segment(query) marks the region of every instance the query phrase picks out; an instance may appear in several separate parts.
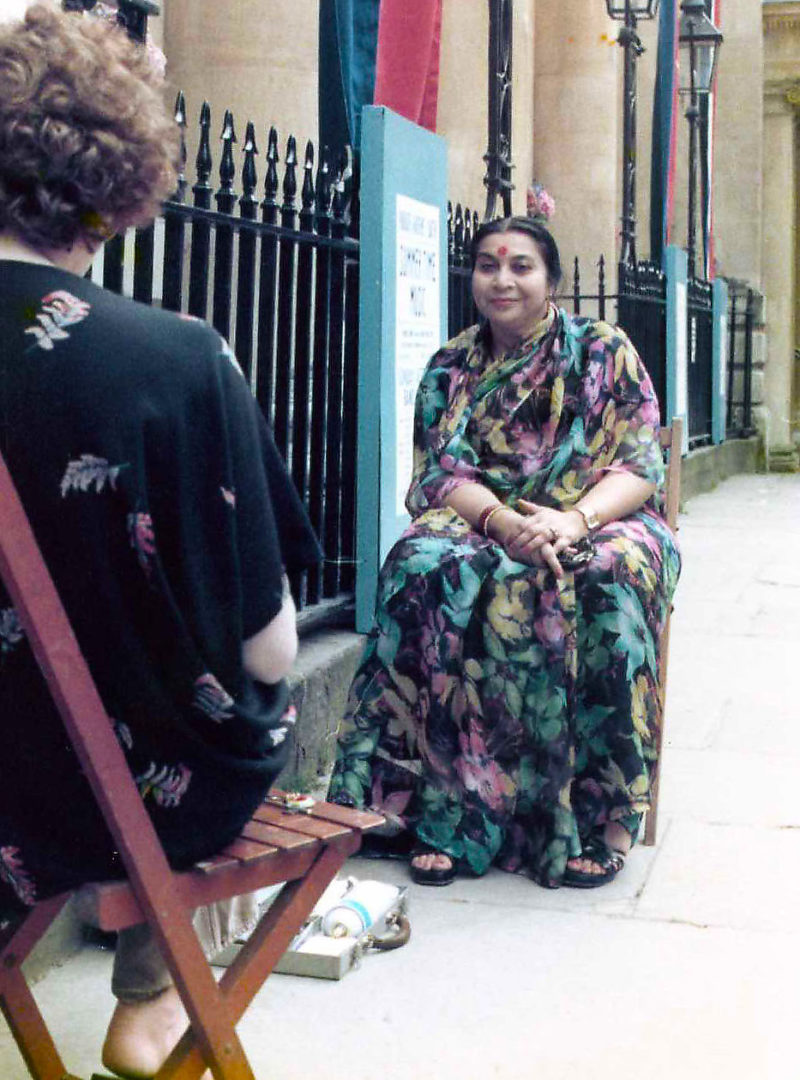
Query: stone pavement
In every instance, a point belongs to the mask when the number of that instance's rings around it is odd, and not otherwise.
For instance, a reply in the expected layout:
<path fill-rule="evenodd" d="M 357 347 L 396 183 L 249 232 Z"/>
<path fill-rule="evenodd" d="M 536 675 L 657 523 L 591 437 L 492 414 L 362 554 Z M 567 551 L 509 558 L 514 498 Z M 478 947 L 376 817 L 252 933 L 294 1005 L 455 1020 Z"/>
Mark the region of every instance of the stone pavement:
<path fill-rule="evenodd" d="M 680 523 L 685 564 L 673 621 L 659 839 L 655 849 L 635 848 L 620 878 L 597 892 L 545 891 L 526 879 L 495 872 L 442 889 L 410 888 L 411 942 L 397 952 L 367 955 L 359 969 L 337 982 L 273 975 L 241 1023 L 241 1034 L 260 1080 L 529 1080 L 628 1080 L 799 1080 L 796 1026 L 800 998 L 800 715 L 793 672 L 800 668 L 800 476 L 741 475 L 690 501 Z M 97 1054 L 110 1010 L 109 953 L 88 948 L 37 983 L 36 994 L 60 1038 L 69 1068 L 87 1078 L 98 1065 Z M 23 1080 L 27 1075 L 6 1028 L 0 1027 L 0 1080 Z M 348 869 L 357 876 L 406 882 L 402 864 L 354 860 Z"/>

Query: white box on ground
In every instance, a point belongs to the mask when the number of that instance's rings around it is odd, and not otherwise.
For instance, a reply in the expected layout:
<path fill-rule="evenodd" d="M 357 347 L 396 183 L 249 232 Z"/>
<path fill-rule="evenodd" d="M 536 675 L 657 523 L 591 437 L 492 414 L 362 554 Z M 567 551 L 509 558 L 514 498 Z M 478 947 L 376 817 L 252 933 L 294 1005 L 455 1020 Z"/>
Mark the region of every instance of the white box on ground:
<path fill-rule="evenodd" d="M 373 937 L 379 937 L 389 932 L 396 916 L 404 915 L 407 910 L 407 888 L 399 888 L 391 906 L 377 916 L 367 931 L 357 936 L 329 936 L 322 931 L 323 918 L 328 911 L 337 906 L 358 883 L 356 878 L 336 878 L 327 888 L 315 906 L 308 920 L 274 968 L 274 972 L 337 980 L 358 966 Z M 230 965 L 245 942 L 237 940 L 211 962 L 218 967 L 226 967 Z M 280 890 L 276 889 L 268 897 L 263 907 L 268 907 Z"/>

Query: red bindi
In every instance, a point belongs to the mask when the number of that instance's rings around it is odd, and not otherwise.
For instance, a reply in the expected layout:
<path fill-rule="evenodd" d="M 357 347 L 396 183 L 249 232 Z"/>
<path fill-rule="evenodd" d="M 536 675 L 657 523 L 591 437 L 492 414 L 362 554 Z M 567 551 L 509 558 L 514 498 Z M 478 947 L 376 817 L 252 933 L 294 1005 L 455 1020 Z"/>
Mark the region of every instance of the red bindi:
<path fill-rule="evenodd" d="M 497 250 L 500 256 L 504 256 L 508 253 L 508 249 L 504 246 L 500 246 Z"/>

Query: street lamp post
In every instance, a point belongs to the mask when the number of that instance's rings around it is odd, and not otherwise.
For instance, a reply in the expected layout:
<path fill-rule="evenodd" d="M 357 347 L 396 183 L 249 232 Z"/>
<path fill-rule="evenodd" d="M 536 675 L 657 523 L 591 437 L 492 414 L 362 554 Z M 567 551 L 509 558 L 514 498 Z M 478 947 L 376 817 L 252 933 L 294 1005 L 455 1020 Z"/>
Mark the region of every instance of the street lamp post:
<path fill-rule="evenodd" d="M 679 34 L 679 44 L 687 59 L 686 71 L 682 70 L 680 92 L 688 96 L 689 102 L 685 113 L 689 126 L 689 167 L 687 213 L 687 270 L 690 279 L 695 277 L 696 263 L 696 203 L 697 143 L 701 96 L 709 94 L 713 88 L 719 46 L 723 40 L 723 35 L 709 18 L 706 12 L 704 0 L 682 0 Z"/>
<path fill-rule="evenodd" d="M 606 0 L 607 13 L 612 19 L 624 22 L 618 33 L 617 42 L 624 49 L 622 201 L 620 268 L 634 268 L 636 264 L 636 222 L 635 213 L 636 189 L 637 88 L 637 61 L 645 50 L 637 31 L 638 19 L 653 19 L 657 12 L 659 0 Z"/>
<path fill-rule="evenodd" d="M 503 217 L 511 216 L 511 193 L 514 187 L 511 179 L 512 87 L 512 48 L 513 0 L 489 0 L 489 82 L 488 105 L 488 147 L 483 159 L 486 163 L 485 185 L 487 189 L 486 205 L 483 221 L 494 220 L 497 201 L 501 200 Z"/>
<path fill-rule="evenodd" d="M 117 0 L 117 20 L 133 40 L 142 43 L 146 42 L 147 32 L 147 23 L 149 15 L 157 15 L 160 11 L 159 5 L 152 0 Z M 79 12 L 90 11 L 95 8 L 98 0 L 62 0 L 62 10 Z"/>
<path fill-rule="evenodd" d="M 147 27 L 148 17 L 152 15 L 158 15 L 160 11 L 159 5 L 152 0 L 117 0 L 118 12 L 118 20 L 124 27 L 133 40 L 144 43 L 147 37 Z"/>

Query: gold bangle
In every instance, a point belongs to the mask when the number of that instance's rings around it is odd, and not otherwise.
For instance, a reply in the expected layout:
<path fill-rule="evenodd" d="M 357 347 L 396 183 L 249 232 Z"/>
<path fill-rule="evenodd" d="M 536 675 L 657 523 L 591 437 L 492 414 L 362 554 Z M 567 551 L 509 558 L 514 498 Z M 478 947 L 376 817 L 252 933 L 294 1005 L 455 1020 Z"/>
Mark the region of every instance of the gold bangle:
<path fill-rule="evenodd" d="M 583 518 L 588 534 L 592 534 L 600 527 L 601 523 L 598 515 L 596 511 L 590 508 L 583 508 L 577 505 L 572 508 L 577 511 Z"/>
<path fill-rule="evenodd" d="M 490 539 L 490 535 L 488 529 L 490 521 L 495 515 L 497 513 L 508 508 L 504 504 L 499 503 L 492 508 L 483 520 L 483 535 Z"/>
<path fill-rule="evenodd" d="M 485 523 L 490 513 L 501 505 L 498 501 L 486 505 L 479 514 L 476 526 L 476 531 L 484 535 L 485 535 Z"/>

